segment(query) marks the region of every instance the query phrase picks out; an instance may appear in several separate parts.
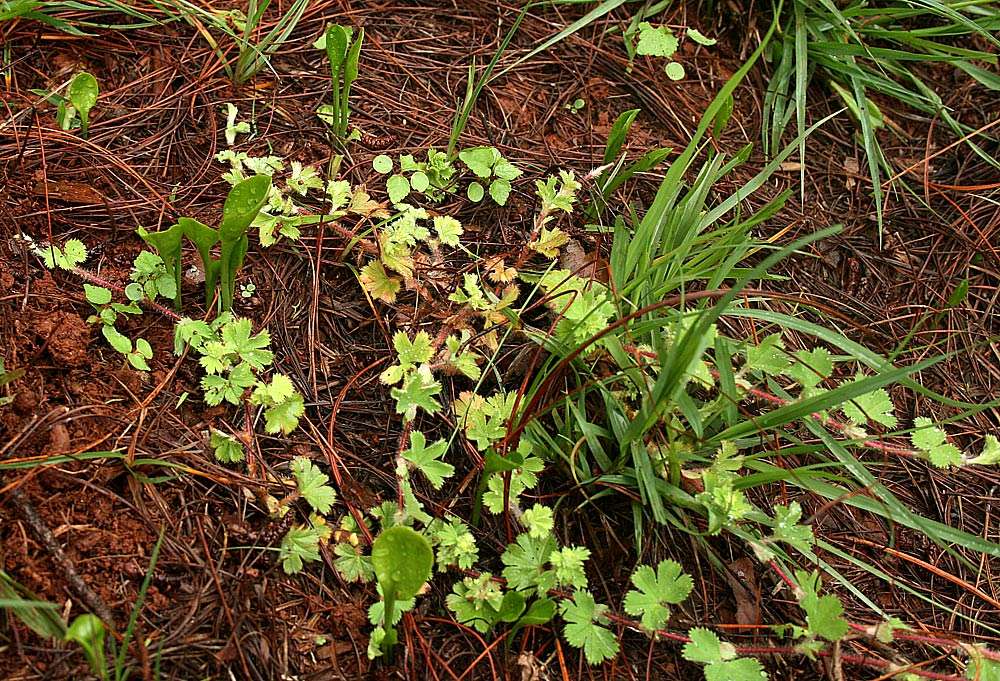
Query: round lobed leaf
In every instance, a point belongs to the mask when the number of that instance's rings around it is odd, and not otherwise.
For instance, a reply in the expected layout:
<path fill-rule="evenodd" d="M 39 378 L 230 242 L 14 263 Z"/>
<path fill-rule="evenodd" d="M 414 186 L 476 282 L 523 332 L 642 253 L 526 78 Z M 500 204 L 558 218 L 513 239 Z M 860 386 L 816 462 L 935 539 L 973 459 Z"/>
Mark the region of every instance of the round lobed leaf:
<path fill-rule="evenodd" d="M 386 186 L 387 191 L 390 201 L 395 204 L 403 201 L 410 194 L 410 184 L 406 177 L 402 175 L 396 174 L 388 178 Z"/>
<path fill-rule="evenodd" d="M 138 301 L 142 299 L 144 294 L 142 285 L 136 283 L 132 283 L 125 287 L 125 293 L 127 298 L 132 301 Z"/>
<path fill-rule="evenodd" d="M 428 189 L 429 185 L 429 178 L 423 171 L 415 171 L 410 178 L 410 184 L 413 190 L 422 193 Z"/>
<path fill-rule="evenodd" d="M 502 179 L 496 179 L 490 184 L 489 191 L 491 197 L 495 203 L 501 206 L 505 205 L 511 191 L 511 184 L 508 180 Z"/>
<path fill-rule="evenodd" d="M 109 289 L 102 287 L 88 284 L 84 284 L 85 295 L 87 300 L 94 305 L 104 305 L 110 303 L 112 296 L 111 292 Z"/>
<path fill-rule="evenodd" d="M 68 91 L 68 98 L 73 105 L 82 115 L 86 115 L 95 104 L 97 100 L 99 92 L 98 83 L 95 77 L 89 73 L 85 72 L 80 72 L 74 77 L 69 86 Z"/>

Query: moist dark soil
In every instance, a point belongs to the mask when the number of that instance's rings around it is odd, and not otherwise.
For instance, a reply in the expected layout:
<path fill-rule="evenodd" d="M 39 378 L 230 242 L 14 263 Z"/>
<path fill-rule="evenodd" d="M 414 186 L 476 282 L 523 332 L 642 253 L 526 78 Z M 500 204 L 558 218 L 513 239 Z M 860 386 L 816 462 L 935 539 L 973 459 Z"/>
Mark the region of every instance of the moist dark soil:
<path fill-rule="evenodd" d="M 362 509 L 395 496 L 392 462 L 399 435 L 391 402 L 378 380 L 394 329 L 428 312 L 417 305 L 373 306 L 362 296 L 350 268 L 359 256 L 337 232 L 306 231 L 298 244 L 252 249 L 240 280 L 257 288 L 237 311 L 271 330 L 277 369 L 291 376 L 306 397 L 307 415 L 290 439 L 257 435 L 246 468 L 221 467 L 207 445 L 210 428 L 239 431 L 243 414 L 202 404 L 195 363 L 173 356 L 172 321 L 151 311 L 130 323 L 156 350 L 149 374 L 133 371 L 95 332 L 79 279 L 69 272 L 48 272 L 14 235 L 43 240 L 79 238 L 92 248 L 87 267 L 120 284 L 141 245 L 134 228 L 160 229 L 182 215 L 213 222 L 228 188 L 215 161 L 227 101 L 254 113 L 258 130 L 245 150 L 326 165 L 334 153 L 314 111 L 330 94 L 324 55 L 309 45 L 329 20 L 365 27 L 366 43 L 352 99 L 352 123 L 366 134 L 350 147 L 340 174 L 356 184 L 367 178 L 372 156 L 445 147 L 470 60 L 487 64 L 517 10 L 494 2 L 354 3 L 321 1 L 311 4 L 291 39 L 254 80 L 236 88 L 198 30 L 184 23 L 72 37 L 31 22 L 0 23 L 10 64 L 3 73 L 4 124 L 0 125 L 0 351 L 5 367 L 26 372 L 2 391 L 14 399 L 0 413 L 0 568 L 71 618 L 89 609 L 69 579 L 76 572 L 124 630 L 147 573 L 149 585 L 129 652 L 135 679 L 245 679 L 694 679 L 702 672 L 681 659 L 679 649 L 619 628 L 624 652 L 615 662 L 593 670 L 549 628 L 535 628 L 508 649 L 446 619 L 441 585 L 403 623 L 404 652 L 391 663 L 367 661 L 367 611 L 374 589 L 345 584 L 325 560 L 292 578 L 275 563 L 276 529 L 261 499 L 281 487 L 271 469 L 299 454 L 339 468 L 341 500 Z M 929 120 L 879 100 L 897 132 L 884 135 L 885 152 L 912 191 L 890 191 L 880 237 L 862 148 L 850 119 L 842 113 L 810 139 L 805 190 L 759 232 L 779 244 L 836 223 L 844 231 L 786 263 L 773 286 L 828 308 L 845 334 L 888 354 L 912 331 L 899 362 L 953 352 L 920 380 L 950 398 L 982 402 L 998 394 L 997 316 L 999 196 L 996 172 Z M 653 61 L 641 57 L 629 70 L 619 31 L 627 15 L 615 13 L 499 78 L 485 89 L 462 141 L 495 146 L 526 172 L 507 207 L 452 205 L 483 253 L 518 248 L 532 228 L 532 180 L 562 167 L 584 173 L 600 165 L 610 125 L 625 109 L 642 109 L 626 145 L 633 158 L 656 145 L 682 149 L 712 97 L 756 45 L 758 33 L 742 8 L 729 7 L 701 31 L 722 37 L 714 48 L 684 46 L 685 81 L 673 83 Z M 799 498 L 819 537 L 897 578 L 894 588 L 833 553 L 823 556 L 882 608 L 926 630 L 994 644 L 997 637 L 978 623 L 1000 623 L 994 563 L 971 555 L 977 571 L 916 533 L 854 514 L 849 506 Z M 729 564 L 720 574 L 705 563 L 692 539 L 667 528 L 648 527 L 643 563 L 671 554 L 696 576 L 695 596 L 671 624 L 718 627 L 743 645 L 774 645 L 767 623 L 789 621 L 796 609 L 741 545 L 714 542 Z M 995 510 L 1000 475 L 987 469 L 944 475 L 918 462 L 873 453 L 866 460 L 899 498 L 924 515 L 997 542 Z M 631 509 L 625 499 L 586 512 L 561 514 L 565 539 L 593 547 L 591 583 L 616 603 L 635 564 Z M 8 614 L 0 622 L 0 678 L 11 679 L 88 679 L 82 654 L 39 638 Z M 56 86 L 80 68 L 97 76 L 102 92 L 87 141 L 56 129 L 54 108 L 32 91 Z M 997 114 L 992 95 L 949 68 L 927 68 L 925 75 L 961 120 L 976 128 Z M 770 73 L 763 63 L 736 92 L 733 123 L 718 145 L 729 152 L 760 139 L 761 98 Z M 580 14 L 565 8 L 529 13 L 501 67 Z M 773 678 L 876 678 L 802 659 L 768 659 Z M 788 164 L 745 205 L 749 210 L 798 183 L 799 167 Z M 972 440 L 997 431 L 998 413 L 987 409 L 957 423 L 958 436 Z M 954 416 L 902 389 L 892 394 L 901 415 Z M 503 524 L 486 524 L 479 537 L 482 555 L 495 562 L 505 542 Z M 58 558 L 24 521 L 24 505 L 31 507 L 65 552 Z M 466 485 L 424 501 L 468 508 L 473 488 Z M 810 94 L 816 119 L 840 107 L 819 83 Z M 586 497 L 555 475 L 539 493 L 571 495 L 570 510 Z M 763 165 L 757 153 L 719 189 L 734 190 Z M 649 201 L 658 177 L 647 173 L 624 200 Z M 577 223 L 571 234 L 586 254 L 607 248 Z M 932 592 L 954 615 L 912 596 L 907 585 Z M 666 21 L 698 27 L 698 17 L 679 8 Z M 968 280 L 968 298 L 952 305 L 948 298 L 960 280 Z M 865 620 L 871 612 L 848 593 L 847 608 Z M 779 487 L 762 505 L 787 501 L 789 491 Z M 854 654 L 887 654 L 855 641 Z M 476 462 L 457 463 L 461 475 L 475 474 Z M 576 114 L 564 106 L 579 97 L 587 104 Z M 186 300 L 198 301 L 197 285 L 186 283 Z M 148 568 L 158 539 L 163 541 L 154 570 Z M 58 462 L 31 467 L 31 460 L 58 456 Z M 901 649 L 918 660 L 933 652 Z"/>

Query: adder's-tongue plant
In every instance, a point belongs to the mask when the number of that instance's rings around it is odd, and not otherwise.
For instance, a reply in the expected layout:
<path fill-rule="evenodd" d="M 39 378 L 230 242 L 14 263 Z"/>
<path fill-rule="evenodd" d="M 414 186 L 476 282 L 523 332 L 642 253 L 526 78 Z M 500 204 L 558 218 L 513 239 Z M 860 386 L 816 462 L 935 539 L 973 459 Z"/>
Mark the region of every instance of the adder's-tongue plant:
<path fill-rule="evenodd" d="M 325 49 L 330 65 L 331 73 L 332 95 L 330 104 L 322 105 L 317 112 L 320 117 L 330 125 L 335 140 L 342 143 L 346 140 L 350 113 L 349 100 L 351 87 L 358 74 L 359 69 L 358 64 L 360 53 L 364 38 L 364 29 L 359 29 L 355 39 L 351 27 L 334 24 L 328 26 L 322 38 L 314 45 L 320 49 Z"/>
<path fill-rule="evenodd" d="M 222 221 L 218 230 L 221 242 L 219 271 L 221 287 L 222 310 L 228 310 L 232 308 L 235 277 L 242 264 L 248 248 L 247 230 L 265 203 L 271 183 L 270 176 L 258 175 L 242 182 L 233 187 L 224 204 Z"/>
<path fill-rule="evenodd" d="M 265 204 L 271 185 L 271 177 L 264 175 L 258 175 L 235 184 L 224 203 L 222 219 L 218 229 L 214 229 L 192 218 L 182 217 L 169 229 L 156 232 L 149 232 L 141 228 L 137 232 L 160 256 L 168 273 L 175 278 L 177 294 L 175 304 L 177 309 L 181 309 L 181 269 L 180 265 L 182 240 L 185 236 L 192 241 L 198 251 L 205 274 L 205 306 L 211 305 L 217 287 L 221 287 L 220 296 L 220 307 L 223 312 L 231 310 L 233 301 L 236 274 L 241 267 L 248 248 L 247 230 Z M 220 247 L 219 258 L 213 257 L 212 250 L 217 243 Z"/>

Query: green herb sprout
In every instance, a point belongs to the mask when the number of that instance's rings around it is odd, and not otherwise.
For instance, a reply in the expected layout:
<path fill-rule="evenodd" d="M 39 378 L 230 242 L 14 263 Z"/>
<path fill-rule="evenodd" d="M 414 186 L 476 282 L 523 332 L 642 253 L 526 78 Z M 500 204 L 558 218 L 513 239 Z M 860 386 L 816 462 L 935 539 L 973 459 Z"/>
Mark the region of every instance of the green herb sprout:
<path fill-rule="evenodd" d="M 331 74 L 332 96 L 330 103 L 320 107 L 318 114 L 330 126 L 334 139 L 342 143 L 346 140 L 350 115 L 349 99 L 351 87 L 358 75 L 360 51 L 364 40 L 364 29 L 358 29 L 356 38 L 351 27 L 333 24 L 328 26 L 322 37 L 313 45 L 318 49 L 325 49 L 329 63 Z"/>
<path fill-rule="evenodd" d="M 198 251 L 205 274 L 205 304 L 210 306 L 218 287 L 220 291 L 219 309 L 224 312 L 232 309 L 236 274 L 242 266 L 248 247 L 247 231 L 267 200 L 271 185 L 271 178 L 266 175 L 258 175 L 237 183 L 231 190 L 224 204 L 221 223 L 216 230 L 192 218 L 181 218 L 169 229 L 157 232 L 148 232 L 140 227 L 139 234 L 160 256 L 165 272 L 174 278 L 176 295 L 175 301 L 177 309 L 181 309 L 181 249 L 184 236 L 191 240 Z M 213 249 L 219 245 L 219 257 L 213 256 Z"/>

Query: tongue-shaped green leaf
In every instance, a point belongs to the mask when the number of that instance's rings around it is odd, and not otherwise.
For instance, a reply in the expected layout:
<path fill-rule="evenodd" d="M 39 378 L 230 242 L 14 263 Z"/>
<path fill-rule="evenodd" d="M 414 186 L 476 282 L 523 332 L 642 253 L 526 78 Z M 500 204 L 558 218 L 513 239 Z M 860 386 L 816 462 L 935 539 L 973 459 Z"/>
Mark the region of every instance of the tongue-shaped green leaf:
<path fill-rule="evenodd" d="M 228 242 L 234 242 L 244 235 L 252 222 L 266 202 L 271 184 L 271 177 L 264 175 L 258 175 L 240 182 L 234 186 L 227 197 L 223 209 L 222 221 L 219 229 L 219 233 L 224 246 Z"/>
<path fill-rule="evenodd" d="M 218 274 L 221 291 L 221 311 L 229 311 L 232 307 L 235 276 L 242 264 L 248 246 L 246 233 L 250 225 L 265 203 L 271 186 L 271 177 L 264 175 L 258 175 L 238 183 L 232 188 L 224 204 L 222 220 L 219 229 L 221 244 Z"/>
<path fill-rule="evenodd" d="M 414 597 L 426 581 L 430 580 L 433 561 L 432 550 L 427 540 L 409 527 L 397 526 L 386 529 L 376 538 L 372 548 L 372 562 L 378 581 L 382 585 L 384 595 L 391 591 L 397 599 L 408 599 Z"/>
<path fill-rule="evenodd" d="M 99 90 L 98 82 L 94 76 L 86 72 L 81 72 L 74 77 L 68 88 L 68 98 L 79 114 L 81 122 L 81 135 L 86 139 L 89 125 L 89 113 L 97 101 Z"/>
<path fill-rule="evenodd" d="M 337 79 L 348 50 L 348 43 L 350 39 L 350 35 L 345 27 L 335 24 L 328 26 L 326 32 L 326 50 L 334 80 Z"/>
<path fill-rule="evenodd" d="M 181 265 L 180 261 L 184 229 L 180 224 L 176 224 L 167 229 L 156 232 L 150 232 L 141 227 L 136 230 L 139 236 L 154 249 L 163 261 L 166 272 L 174 279 L 176 287 L 175 306 L 179 311 L 181 303 Z"/>
<path fill-rule="evenodd" d="M 372 546 L 372 563 L 384 600 L 384 618 L 385 638 L 382 643 L 387 655 L 391 655 L 391 650 L 396 640 L 396 632 L 392 625 L 395 601 L 413 598 L 430 577 L 433 564 L 433 553 L 428 540 L 407 526 L 395 526 L 384 530 L 375 540 Z"/>

